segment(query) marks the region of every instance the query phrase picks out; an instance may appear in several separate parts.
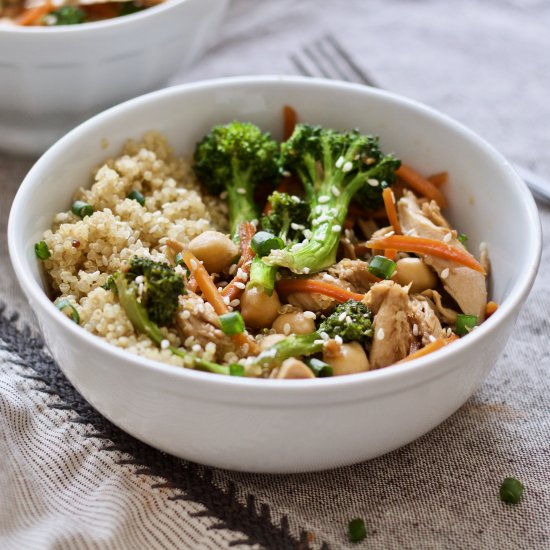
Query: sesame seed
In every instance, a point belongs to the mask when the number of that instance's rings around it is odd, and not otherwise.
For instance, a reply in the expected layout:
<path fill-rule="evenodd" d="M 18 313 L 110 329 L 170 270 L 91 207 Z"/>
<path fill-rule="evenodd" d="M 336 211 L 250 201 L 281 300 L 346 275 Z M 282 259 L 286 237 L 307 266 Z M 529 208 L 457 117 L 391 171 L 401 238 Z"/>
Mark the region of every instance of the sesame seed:
<path fill-rule="evenodd" d="M 289 323 L 285 323 L 283 326 L 283 332 L 285 335 L 289 335 L 291 331 L 291 325 Z"/>
<path fill-rule="evenodd" d="M 345 161 L 344 157 L 342 156 L 340 156 L 337 160 L 335 164 L 336 168 L 341 168 L 343 165 Z"/>
<path fill-rule="evenodd" d="M 448 243 L 449 243 L 452 237 L 452 235 L 451 233 L 447 233 L 443 238 L 443 242 Z"/>
<path fill-rule="evenodd" d="M 224 296 L 223 299 L 223 300 L 226 305 L 230 305 L 230 300 L 228 296 Z"/>
<path fill-rule="evenodd" d="M 339 225 L 334 225 L 332 228 L 332 232 L 337 233 L 339 233 L 341 231 L 342 227 Z"/>
<path fill-rule="evenodd" d="M 428 338 L 430 342 L 435 342 L 436 340 L 436 338 L 432 335 L 428 335 Z"/>
<path fill-rule="evenodd" d="M 353 167 L 353 163 L 350 161 L 346 161 L 342 168 L 342 171 L 346 173 L 351 171 Z"/>
<path fill-rule="evenodd" d="M 240 304 L 240 300 L 239 299 L 235 299 L 230 302 L 231 307 L 236 307 Z"/>
<path fill-rule="evenodd" d="M 290 177 L 291 175 L 292 174 L 288 171 L 284 170 L 283 172 L 282 170 L 282 175 L 285 177 Z"/>
<path fill-rule="evenodd" d="M 343 345 L 343 340 L 341 336 L 340 335 L 336 335 L 334 339 L 337 343 L 341 345 L 342 343 Z"/>
<path fill-rule="evenodd" d="M 214 342 L 208 342 L 205 347 L 205 351 L 211 354 L 214 354 L 216 351 L 217 346 L 216 345 Z"/>
<path fill-rule="evenodd" d="M 161 349 L 165 349 L 169 348 L 170 344 L 169 340 L 165 339 L 163 339 L 160 344 Z"/>
<path fill-rule="evenodd" d="M 413 323 L 412 332 L 414 336 L 418 336 L 419 332 L 418 325 Z"/>
<path fill-rule="evenodd" d="M 237 269 L 237 264 L 232 264 L 229 269 L 228 271 L 230 275 L 232 275 L 236 273 Z"/>
<path fill-rule="evenodd" d="M 379 182 L 378 180 L 373 178 L 369 178 L 367 181 L 367 182 L 370 186 L 375 187 L 379 186 Z"/>
<path fill-rule="evenodd" d="M 140 275 L 135 278 L 135 282 L 138 284 L 140 284 L 144 283 L 144 276 Z"/>
<path fill-rule="evenodd" d="M 183 310 L 181 314 L 181 317 L 184 319 L 189 319 L 191 315 L 190 311 L 188 310 Z"/>
<path fill-rule="evenodd" d="M 184 342 L 184 346 L 188 348 L 192 346 L 195 340 L 195 337 L 193 336 L 188 336 Z"/>
<path fill-rule="evenodd" d="M 383 340 L 385 337 L 384 329 L 383 328 L 379 328 L 376 334 L 376 338 L 379 340 Z"/>
<path fill-rule="evenodd" d="M 291 198 L 295 203 L 300 203 L 301 201 L 301 199 L 296 195 L 292 195 Z"/>
<path fill-rule="evenodd" d="M 449 268 L 446 268 L 441 272 L 440 277 L 443 279 L 447 279 L 449 275 Z"/>
<path fill-rule="evenodd" d="M 318 201 L 320 204 L 324 204 L 330 201 L 330 197 L 326 195 L 322 195 L 318 197 Z"/>
<path fill-rule="evenodd" d="M 340 191 L 336 186 L 332 186 L 331 191 L 333 195 L 337 197 L 340 196 Z"/>
<path fill-rule="evenodd" d="M 307 239 L 311 239 L 313 235 L 312 231 L 308 229 L 304 229 L 303 232 L 303 233 L 306 238 Z"/>
<path fill-rule="evenodd" d="M 246 189 L 241 187 L 242 188 L 237 188 L 236 191 L 237 193 L 242 195 L 246 194 Z"/>
<path fill-rule="evenodd" d="M 321 338 L 325 341 L 328 341 L 329 339 L 329 335 L 325 332 L 324 331 L 320 333 Z"/>
<path fill-rule="evenodd" d="M 315 345 L 324 344 L 324 340 L 322 339 L 316 339 L 318 340 L 314 340 L 313 343 Z"/>
<path fill-rule="evenodd" d="M 308 267 L 304 267 L 302 271 L 303 271 L 303 274 L 309 274 L 310 272 L 310 268 Z"/>
<path fill-rule="evenodd" d="M 310 311 L 305 311 L 304 310 L 303 315 L 305 318 L 314 319 L 316 318 L 316 314 L 314 312 Z"/>
<path fill-rule="evenodd" d="M 239 281 L 236 281 L 234 284 L 235 287 L 244 290 L 245 288 L 245 284 Z"/>
<path fill-rule="evenodd" d="M 344 320 L 347 316 L 347 312 L 343 311 L 345 312 L 343 312 L 339 315 L 338 319 L 340 322 L 344 321 Z"/>
<path fill-rule="evenodd" d="M 291 225 L 292 230 L 301 231 L 305 229 L 305 226 L 303 225 L 292 222 Z"/>
<path fill-rule="evenodd" d="M 202 351 L 203 351 L 202 348 L 200 344 L 194 344 L 191 349 L 192 349 L 193 352 L 198 353 Z"/>

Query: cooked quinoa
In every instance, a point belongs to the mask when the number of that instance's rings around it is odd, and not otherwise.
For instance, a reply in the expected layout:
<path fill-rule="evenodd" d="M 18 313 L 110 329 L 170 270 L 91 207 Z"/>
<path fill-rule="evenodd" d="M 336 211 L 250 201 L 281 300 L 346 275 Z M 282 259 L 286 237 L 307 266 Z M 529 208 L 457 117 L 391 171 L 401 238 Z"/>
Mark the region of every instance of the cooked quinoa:
<path fill-rule="evenodd" d="M 155 344 L 144 335 L 137 335 L 114 294 L 102 288 L 109 276 L 116 272 L 133 256 L 151 257 L 158 261 L 170 262 L 173 255 L 165 243 L 167 239 L 173 239 L 185 244 L 206 230 L 227 230 L 227 207 L 219 199 L 201 194 L 188 158 L 176 156 L 162 135 L 155 131 L 145 135 L 141 141 L 128 141 L 119 157 L 108 160 L 94 171 L 92 187 L 79 189 L 73 200 L 83 200 L 94 208 L 93 214 L 81 219 L 69 210 L 58 214 L 54 217 L 52 229 L 45 232 L 44 239 L 52 255 L 43 263 L 54 295 L 59 299 L 66 298 L 75 304 L 82 326 L 90 332 L 104 338 L 111 343 L 134 353 L 181 366 L 183 360 L 166 350 L 159 350 Z M 176 331 L 163 328 L 166 338 L 175 346 L 182 344 Z M 141 192 L 146 200 L 144 206 L 126 196 L 133 190 Z"/>

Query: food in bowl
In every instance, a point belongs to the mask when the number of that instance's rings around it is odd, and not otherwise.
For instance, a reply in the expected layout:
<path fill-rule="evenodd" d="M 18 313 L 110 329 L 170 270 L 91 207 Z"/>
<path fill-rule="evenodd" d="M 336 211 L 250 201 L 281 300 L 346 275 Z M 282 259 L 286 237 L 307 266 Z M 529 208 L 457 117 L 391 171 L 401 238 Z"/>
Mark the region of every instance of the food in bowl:
<path fill-rule="evenodd" d="M 0 23 L 27 26 L 51 27 L 55 26 L 80 24 L 104 20 L 132 14 L 162 2 L 162 0 L 118 0 L 112 1 L 82 0 L 75 2 L 67 2 L 63 0 L 55 2 L 46 1 L 20 0 L 6 0 L 0 4 Z"/>
<path fill-rule="evenodd" d="M 214 127 L 197 145 L 192 159 L 175 156 L 162 134 L 150 133 L 140 142 L 130 141 L 119 155 L 96 170 L 91 188 L 78 190 L 70 211 L 59 213 L 34 250 L 46 271 L 56 306 L 87 330 L 132 353 L 179 366 L 225 375 L 287 379 L 307 379 L 358 373 L 387 367 L 434 352 L 472 331 L 495 307 L 487 301 L 488 256 L 485 247 L 478 262 L 467 249 L 466 236 L 453 229 L 440 210 L 447 202 L 441 189 L 446 173 L 426 179 L 392 155 L 381 152 L 378 138 L 354 131 L 337 131 L 308 124 L 296 124 L 287 107 L 287 138 L 280 145 L 253 124 L 239 121 Z"/>

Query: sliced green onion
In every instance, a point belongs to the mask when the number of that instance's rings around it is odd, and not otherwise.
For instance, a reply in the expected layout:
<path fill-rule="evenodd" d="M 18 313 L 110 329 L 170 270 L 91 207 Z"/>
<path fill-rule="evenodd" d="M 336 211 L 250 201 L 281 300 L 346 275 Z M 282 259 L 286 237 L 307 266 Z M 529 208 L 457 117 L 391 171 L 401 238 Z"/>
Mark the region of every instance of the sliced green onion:
<path fill-rule="evenodd" d="M 392 276 L 395 271 L 396 267 L 396 262 L 387 258 L 379 255 L 372 258 L 369 264 L 368 271 L 375 276 L 382 279 L 388 279 Z"/>
<path fill-rule="evenodd" d="M 455 333 L 461 336 L 465 335 L 471 332 L 471 330 L 477 326 L 478 318 L 474 315 L 457 314 Z"/>
<path fill-rule="evenodd" d="M 239 312 L 234 311 L 219 316 L 222 331 L 228 335 L 233 335 L 243 333 L 245 329 L 245 324 L 243 318 Z"/>
<path fill-rule="evenodd" d="M 57 308 L 74 322 L 77 324 L 80 324 L 80 320 L 79 313 L 71 302 L 67 299 L 63 299 L 55 304 Z"/>
<path fill-rule="evenodd" d="M 365 539 L 367 535 L 367 532 L 364 520 L 360 518 L 357 518 L 350 521 L 348 525 L 348 535 L 351 542 L 359 542 Z"/>
<path fill-rule="evenodd" d="M 501 500 L 507 503 L 512 504 L 516 504 L 520 502 L 522 498 L 524 490 L 523 484 L 518 480 L 512 477 L 507 477 L 509 478 L 505 478 L 500 487 L 500 491 L 499 491 Z"/>
<path fill-rule="evenodd" d="M 274 249 L 281 249 L 284 247 L 284 243 L 282 239 L 268 232 L 264 231 L 258 231 L 253 237 L 251 241 L 251 247 L 254 252 L 260 257 L 266 256 Z"/>
<path fill-rule="evenodd" d="M 134 189 L 128 193 L 127 198 L 133 200 L 137 202 L 142 206 L 146 205 L 145 204 L 145 198 L 141 192 L 136 189 Z"/>
<path fill-rule="evenodd" d="M 333 368 L 327 363 L 319 359 L 315 358 L 306 358 L 305 362 L 315 375 L 317 377 L 329 377 L 333 376 Z"/>
<path fill-rule="evenodd" d="M 93 214 L 93 207 L 89 204 L 83 201 L 75 201 L 70 209 L 73 213 L 81 218 L 83 218 L 92 214 Z"/>
<path fill-rule="evenodd" d="M 462 233 L 457 238 L 460 243 L 464 245 L 466 245 L 467 241 L 468 241 L 468 237 L 466 234 Z"/>
<path fill-rule="evenodd" d="M 231 376 L 237 376 L 241 377 L 245 375 L 245 369 L 243 365 L 237 364 L 230 364 L 229 367 L 229 372 Z"/>
<path fill-rule="evenodd" d="M 40 241 L 35 244 L 34 247 L 36 257 L 41 260 L 45 260 L 49 258 L 50 258 L 51 254 L 49 249 L 45 241 Z"/>

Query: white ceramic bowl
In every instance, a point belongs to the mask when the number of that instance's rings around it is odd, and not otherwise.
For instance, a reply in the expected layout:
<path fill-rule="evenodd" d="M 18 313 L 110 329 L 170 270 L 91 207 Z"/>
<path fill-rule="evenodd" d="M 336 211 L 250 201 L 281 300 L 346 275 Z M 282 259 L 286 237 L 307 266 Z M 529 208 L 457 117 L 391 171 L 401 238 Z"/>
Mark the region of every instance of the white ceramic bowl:
<path fill-rule="evenodd" d="M 87 24 L 52 27 L 23 27 L 0 25 L 0 149 L 14 153 L 39 154 L 72 128 L 87 118 L 119 102 L 160 87 L 179 68 L 184 69 L 203 51 L 215 34 L 227 7 L 229 0 L 166 0 L 165 2 L 132 15 Z"/>
<path fill-rule="evenodd" d="M 504 158 L 483 140 L 453 120 L 422 105 L 388 93 L 356 85 L 303 78 L 259 77 L 218 80 L 168 89 L 141 97 L 106 111 L 76 128 L 47 151 L 26 177 L 14 201 L 9 222 L 9 248 L 15 272 L 37 316 L 49 348 L 65 374 L 88 401 L 116 425 L 149 444 L 180 457 L 218 467 L 257 472 L 293 472 L 317 470 L 354 463 L 391 451 L 428 432 L 459 408 L 481 383 L 505 346 L 520 308 L 533 284 L 540 256 L 541 234 L 538 214 L 530 192 Z M 466 338 L 429 356 L 406 364 L 356 375 L 314 380 L 272 380 L 231 378 L 172 367 L 135 356 L 110 345 L 75 325 L 56 309 L 44 293 L 39 264 L 32 248 L 49 226 L 54 213 L 68 209 L 74 190 L 90 181 L 90 170 L 109 155 L 116 155 L 127 138 L 139 138 L 146 130 L 157 129 L 165 133 L 178 152 L 188 152 L 212 125 L 238 119 L 255 122 L 279 139 L 282 131 L 281 107 L 286 103 L 296 107 L 301 120 L 341 129 L 354 127 L 381 136 L 382 146 L 426 173 L 448 170 L 452 179 L 446 189 L 451 206 L 449 215 L 458 228 L 469 235 L 469 246 L 476 250 L 481 240 L 488 243 L 493 266 L 491 297 L 501 305 L 496 313 Z M 109 147 L 102 150 L 101 143 L 107 136 Z"/>

